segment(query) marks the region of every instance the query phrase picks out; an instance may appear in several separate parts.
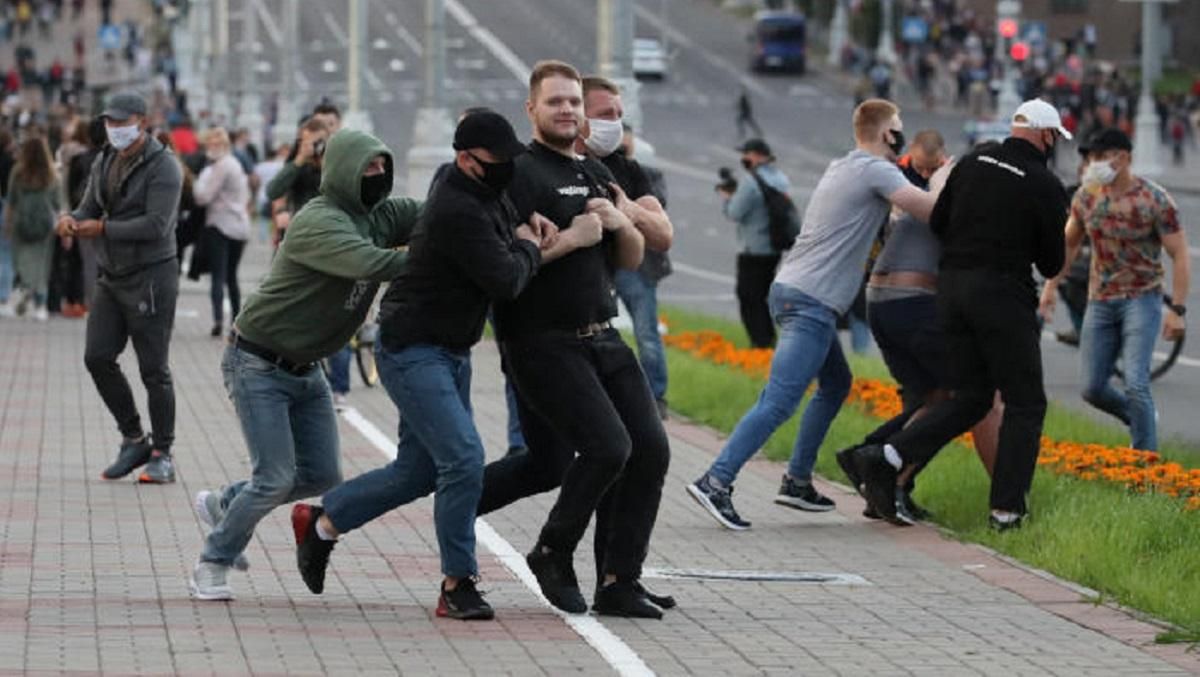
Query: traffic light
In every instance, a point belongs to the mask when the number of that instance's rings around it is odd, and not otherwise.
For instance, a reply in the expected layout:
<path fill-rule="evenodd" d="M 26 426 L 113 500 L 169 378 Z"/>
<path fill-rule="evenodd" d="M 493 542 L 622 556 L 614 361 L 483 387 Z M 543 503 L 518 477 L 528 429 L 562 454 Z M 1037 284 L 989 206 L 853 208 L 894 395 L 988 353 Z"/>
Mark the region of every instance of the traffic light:
<path fill-rule="evenodd" d="M 1011 46 L 1010 53 L 1011 58 L 1018 63 L 1022 62 L 1028 58 L 1030 53 L 1030 47 L 1026 42 L 1018 41 Z"/>
<path fill-rule="evenodd" d="M 999 20 L 998 28 L 1000 35 L 1005 39 L 1010 40 L 1017 36 L 1019 26 L 1016 19 L 1008 18 Z"/>

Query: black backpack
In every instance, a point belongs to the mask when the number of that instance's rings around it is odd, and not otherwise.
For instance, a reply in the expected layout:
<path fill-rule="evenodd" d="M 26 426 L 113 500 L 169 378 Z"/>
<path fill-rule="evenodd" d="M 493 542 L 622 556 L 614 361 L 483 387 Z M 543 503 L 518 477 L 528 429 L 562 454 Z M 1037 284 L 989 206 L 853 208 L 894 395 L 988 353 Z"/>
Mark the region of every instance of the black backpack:
<path fill-rule="evenodd" d="M 783 252 L 789 249 L 800 232 L 801 220 L 798 210 L 791 198 L 787 194 L 772 187 L 765 182 L 756 171 L 751 170 L 751 174 L 757 182 L 764 197 L 769 219 L 769 235 L 772 247 L 778 251 Z"/>

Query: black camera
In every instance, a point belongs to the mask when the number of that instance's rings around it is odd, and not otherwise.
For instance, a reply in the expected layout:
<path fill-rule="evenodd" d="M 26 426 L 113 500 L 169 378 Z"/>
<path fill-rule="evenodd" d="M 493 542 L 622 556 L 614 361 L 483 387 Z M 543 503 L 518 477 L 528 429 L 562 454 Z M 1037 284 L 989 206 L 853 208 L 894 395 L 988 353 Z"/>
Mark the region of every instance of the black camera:
<path fill-rule="evenodd" d="M 738 185 L 738 181 L 734 176 L 733 171 L 727 167 L 720 167 L 718 170 L 718 175 L 720 182 L 715 186 L 715 190 L 726 191 L 731 193 L 736 191 Z"/>

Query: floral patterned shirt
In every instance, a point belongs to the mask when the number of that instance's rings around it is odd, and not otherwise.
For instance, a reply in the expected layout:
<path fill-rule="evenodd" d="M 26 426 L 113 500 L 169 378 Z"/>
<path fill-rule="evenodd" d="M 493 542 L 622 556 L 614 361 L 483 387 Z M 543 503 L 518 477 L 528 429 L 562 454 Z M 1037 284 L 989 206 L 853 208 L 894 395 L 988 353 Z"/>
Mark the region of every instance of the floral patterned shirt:
<path fill-rule="evenodd" d="M 1134 184 L 1122 195 L 1116 195 L 1112 186 L 1086 186 L 1077 191 L 1071 204 L 1071 215 L 1084 230 L 1093 244 L 1089 282 L 1089 300 L 1126 299 L 1161 290 L 1164 272 L 1161 260 L 1163 236 L 1180 231 L 1177 207 L 1168 193 L 1161 186 L 1140 177 L 1134 177 Z"/>

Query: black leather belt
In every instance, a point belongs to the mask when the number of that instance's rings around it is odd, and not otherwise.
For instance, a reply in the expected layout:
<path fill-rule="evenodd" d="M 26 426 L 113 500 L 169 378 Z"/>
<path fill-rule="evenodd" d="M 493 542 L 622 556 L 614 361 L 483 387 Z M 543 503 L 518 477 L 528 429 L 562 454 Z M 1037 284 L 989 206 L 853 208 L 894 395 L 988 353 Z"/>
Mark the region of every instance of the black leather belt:
<path fill-rule="evenodd" d="M 235 331 L 230 334 L 230 342 L 238 349 L 260 358 L 285 371 L 294 375 L 301 375 L 312 369 L 315 363 L 296 364 L 280 356 L 269 349 L 251 341 Z"/>
<path fill-rule="evenodd" d="M 577 338 L 590 338 L 596 336 L 605 331 L 612 328 L 611 322 L 607 321 L 596 323 L 590 323 L 576 329 L 575 334 Z"/>

